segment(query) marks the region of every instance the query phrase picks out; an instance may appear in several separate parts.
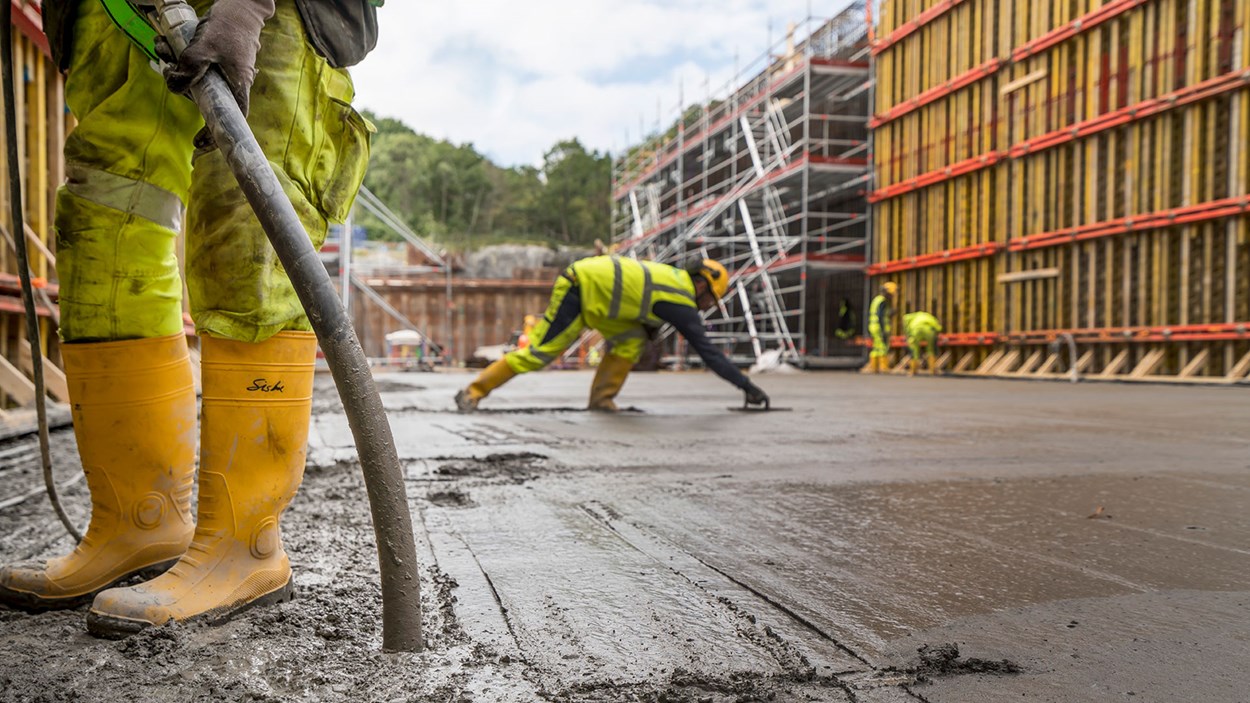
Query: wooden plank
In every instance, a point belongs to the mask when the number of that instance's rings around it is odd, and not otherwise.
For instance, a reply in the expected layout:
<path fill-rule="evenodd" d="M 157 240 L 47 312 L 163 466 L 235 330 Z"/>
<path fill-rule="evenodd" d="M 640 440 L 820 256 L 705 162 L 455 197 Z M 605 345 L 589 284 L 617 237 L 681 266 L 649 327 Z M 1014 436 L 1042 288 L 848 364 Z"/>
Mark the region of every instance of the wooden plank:
<path fill-rule="evenodd" d="M 1037 366 L 1041 363 L 1043 352 L 1039 350 L 1032 353 L 1026 360 L 1014 373 L 1018 375 L 1026 375 L 1032 373 Z"/>
<path fill-rule="evenodd" d="M 1250 352 L 1247 352 L 1233 367 L 1226 376 L 1227 379 L 1236 381 L 1246 377 L 1250 372 Z"/>
<path fill-rule="evenodd" d="M 1201 349 L 1180 372 L 1177 377 L 1182 379 L 1194 376 L 1201 370 L 1203 370 L 1207 363 L 1209 358 L 1209 349 Z"/>
<path fill-rule="evenodd" d="M 1035 269 L 1002 274 L 997 277 L 997 282 L 1001 284 L 1013 283 L 1031 281 L 1044 279 L 1057 278 L 1060 274 L 1060 269 L 1056 267 L 1051 268 Z"/>
<path fill-rule="evenodd" d="M 1123 350 L 1112 359 L 1098 376 L 1105 378 L 1115 377 L 1127 363 L 1129 354 L 1129 349 Z"/>
<path fill-rule="evenodd" d="M 1004 97 L 1013 92 L 1038 81 L 1045 79 L 1048 75 L 1048 71 L 1044 68 L 1033 72 L 1021 78 L 1006 84 L 1000 90 L 1000 95 Z"/>
<path fill-rule="evenodd" d="M 1088 350 L 1076 361 L 1076 369 L 1078 373 L 1085 373 L 1093 363 L 1094 357 L 1094 350 Z"/>
<path fill-rule="evenodd" d="M 1011 373 L 1015 368 L 1022 354 L 1019 349 L 1013 349 L 1004 355 L 1003 359 L 988 373 L 991 375 L 999 375 Z"/>
<path fill-rule="evenodd" d="M 974 373 L 978 375 L 987 375 L 996 367 L 1005 354 L 1005 350 L 1000 349 L 995 351 L 978 367 Z"/>
<path fill-rule="evenodd" d="M 905 374 L 908 370 L 911 357 L 908 353 L 900 356 L 900 361 L 895 366 L 890 369 L 889 373 L 898 375 Z"/>
<path fill-rule="evenodd" d="M 0 388 L 19 405 L 27 405 L 35 400 L 35 390 L 33 382 L 29 379 L 17 368 L 5 358 L 0 355 Z"/>
<path fill-rule="evenodd" d="M 967 351 L 961 358 L 953 370 L 953 373 L 962 373 L 968 369 L 976 358 L 976 352 L 972 351 Z"/>
<path fill-rule="evenodd" d="M 938 357 L 934 363 L 934 368 L 939 371 L 945 367 L 950 362 L 953 353 L 951 351 L 947 351 Z"/>
<path fill-rule="evenodd" d="M 1166 355 L 1163 349 L 1154 349 L 1146 354 L 1143 358 L 1131 372 L 1130 376 L 1134 378 L 1143 378 L 1151 374 L 1161 363 Z"/>
<path fill-rule="evenodd" d="M 55 400 L 66 403 L 70 402 L 66 378 L 62 370 L 56 366 L 44 356 L 43 367 L 45 392 Z M 28 340 L 22 339 L 20 343 L 20 351 L 19 360 L 23 372 L 29 377 L 33 377 L 34 371 L 30 345 Z"/>
<path fill-rule="evenodd" d="M 1051 373 L 1060 361 L 1060 356 L 1057 352 L 1049 355 L 1041 367 L 1034 372 L 1035 375 L 1041 375 Z"/>

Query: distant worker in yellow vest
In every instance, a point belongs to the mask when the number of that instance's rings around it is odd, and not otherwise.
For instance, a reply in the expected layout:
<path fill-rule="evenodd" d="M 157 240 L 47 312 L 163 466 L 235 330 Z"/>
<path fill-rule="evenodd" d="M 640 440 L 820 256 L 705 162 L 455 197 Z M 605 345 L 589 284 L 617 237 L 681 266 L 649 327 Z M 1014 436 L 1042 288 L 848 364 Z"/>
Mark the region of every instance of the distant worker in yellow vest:
<path fill-rule="evenodd" d="M 889 338 L 892 327 L 893 307 L 897 295 L 898 287 L 895 282 L 886 282 L 882 288 L 883 292 L 872 299 L 869 311 L 869 331 L 873 344 L 870 354 L 870 371 L 875 374 L 887 369 L 889 349 Z"/>
<path fill-rule="evenodd" d="M 918 311 L 904 315 L 903 322 L 906 341 L 911 353 L 910 370 L 910 375 L 914 376 L 917 372 L 919 366 L 920 352 L 922 346 L 926 347 L 927 359 L 927 364 L 931 374 L 937 375 L 936 358 L 935 353 L 938 335 L 942 330 L 942 326 L 937 318 L 928 312 Z"/>
<path fill-rule="evenodd" d="M 528 314 L 523 317 L 523 326 L 522 331 L 517 340 L 517 349 L 523 349 L 529 346 L 533 330 L 537 322 L 537 317 L 533 315 Z"/>
<path fill-rule="evenodd" d="M 540 370 L 558 358 L 579 337 L 586 326 L 603 334 L 607 350 L 598 366 L 590 394 L 589 410 L 616 411 L 615 400 L 650 335 L 666 323 L 673 325 L 714 373 L 744 391 L 748 404 L 765 404 L 769 399 L 710 342 L 698 310 L 711 310 L 728 290 L 729 272 L 715 260 L 703 260 L 686 269 L 614 256 L 598 256 L 577 260 L 557 278 L 547 311 L 532 331 L 530 347 L 513 351 L 484 369 L 478 377 L 455 397 L 460 412 L 473 412 L 483 398 L 518 374 Z"/>

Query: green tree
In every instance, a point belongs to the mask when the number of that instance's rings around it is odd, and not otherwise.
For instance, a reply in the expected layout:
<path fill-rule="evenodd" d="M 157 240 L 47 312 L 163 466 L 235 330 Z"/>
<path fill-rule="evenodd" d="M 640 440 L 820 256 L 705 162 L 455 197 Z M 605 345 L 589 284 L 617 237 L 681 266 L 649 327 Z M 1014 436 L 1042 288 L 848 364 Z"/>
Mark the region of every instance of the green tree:
<path fill-rule="evenodd" d="M 611 158 L 606 154 L 586 150 L 577 139 L 562 140 L 545 153 L 542 169 L 529 166 L 501 169 L 469 144 L 459 145 L 420 134 L 398 120 L 364 113 L 376 127 L 365 185 L 397 214 L 414 232 L 460 248 L 476 243 L 507 241 L 543 241 L 566 244 L 586 244 L 609 235 Z M 361 212 L 360 221 L 368 227 L 372 238 L 396 239 L 381 222 Z"/>
<path fill-rule="evenodd" d="M 577 244 L 589 244 L 596 238 L 606 238 L 609 233 L 611 161 L 609 156 L 596 151 L 588 152 L 577 138 L 558 142 L 544 156 L 543 176 L 545 181 L 541 201 L 549 234 L 562 243 Z"/>

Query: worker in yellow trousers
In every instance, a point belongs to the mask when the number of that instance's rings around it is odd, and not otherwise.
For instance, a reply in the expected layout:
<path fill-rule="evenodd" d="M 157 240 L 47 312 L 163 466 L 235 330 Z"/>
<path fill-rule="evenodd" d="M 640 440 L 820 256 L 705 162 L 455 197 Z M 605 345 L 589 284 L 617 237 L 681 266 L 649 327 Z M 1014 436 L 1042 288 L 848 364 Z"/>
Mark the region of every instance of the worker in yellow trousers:
<path fill-rule="evenodd" d="M 590 410 L 616 411 L 615 400 L 633 366 L 641 356 L 646 340 L 665 323 L 671 324 L 692 346 L 710 370 L 744 391 L 748 404 L 766 404 L 769 397 L 746 377 L 708 340 L 699 311 L 713 308 L 728 289 L 729 274 L 719 262 L 704 259 L 684 270 L 663 264 L 613 256 L 595 256 L 576 261 L 557 278 L 546 314 L 534 328 L 530 346 L 510 352 L 486 368 L 469 386 L 459 392 L 455 399 L 460 412 L 473 412 L 480 401 L 516 375 L 542 369 L 560 356 L 589 327 L 602 333 L 607 350 L 599 364 L 592 385 L 588 406 Z"/>
<path fill-rule="evenodd" d="M 193 0 L 203 19 L 194 40 L 164 75 L 154 69 L 151 50 L 121 31 L 126 4 L 108 0 L 44 0 L 45 30 L 60 68 L 67 71 L 64 97 L 78 123 L 63 147 L 68 181 L 58 192 L 56 208 L 62 347 L 76 436 L 93 508 L 85 537 L 71 552 L 43 562 L 7 565 L 0 570 L 0 603 L 36 611 L 90 604 L 88 630 L 114 638 L 171 620 L 220 619 L 250 605 L 290 598 L 291 568 L 282 544 L 278 519 L 301 483 L 309 425 L 316 341 L 294 290 L 221 152 L 201 131 L 205 124 L 194 104 L 180 94 L 214 66 L 223 74 L 315 246 L 322 244 L 330 221 L 343 221 L 359 188 L 368 160 L 369 126 L 350 106 L 354 90 L 345 66 L 360 60 L 376 40 L 376 13 L 366 0 L 299 3 L 295 0 Z M 190 510 L 197 451 L 197 405 L 183 324 L 182 281 L 174 246 L 180 230 L 186 233 L 186 271 L 191 313 L 201 340 L 203 401 L 198 432 L 198 508 Z M 158 574 L 153 580 L 123 588 L 109 588 L 124 580 Z"/>
<path fill-rule="evenodd" d="M 911 355 L 909 375 L 915 376 L 918 370 L 921 351 L 922 346 L 926 349 L 928 367 L 931 374 L 937 375 L 936 358 L 936 350 L 938 335 L 942 330 L 942 326 L 937 318 L 928 312 L 918 311 L 904 315 L 903 319 L 904 333 Z"/>
<path fill-rule="evenodd" d="M 882 292 L 871 300 L 869 311 L 869 331 L 872 341 L 869 369 L 872 373 L 879 373 L 888 369 L 889 339 L 893 324 L 893 308 L 898 292 L 898 285 L 893 282 L 886 282 L 882 287 Z"/>

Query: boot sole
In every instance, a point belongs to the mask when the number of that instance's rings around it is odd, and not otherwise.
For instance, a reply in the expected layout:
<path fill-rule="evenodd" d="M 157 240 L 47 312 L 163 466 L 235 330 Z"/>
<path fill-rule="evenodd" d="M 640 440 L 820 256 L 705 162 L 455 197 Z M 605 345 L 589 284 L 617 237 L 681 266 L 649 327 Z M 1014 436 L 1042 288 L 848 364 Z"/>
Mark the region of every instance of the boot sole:
<path fill-rule="evenodd" d="M 29 592 L 15 591 L 0 584 L 0 604 L 34 614 L 60 610 L 72 609 L 90 603 L 98 593 L 136 576 L 146 581 L 162 574 L 178 562 L 178 557 L 127 573 L 89 593 L 63 598 L 46 598 Z"/>
<path fill-rule="evenodd" d="M 94 610 L 89 610 L 86 617 L 88 633 L 101 639 L 120 640 L 157 625 L 148 621 L 134 619 L 100 613 Z M 293 599 L 295 594 L 292 580 L 288 582 L 276 590 L 252 600 L 233 607 L 213 610 L 181 621 L 182 624 L 203 622 L 213 625 L 225 623 L 240 614 L 255 607 L 279 604 Z"/>

